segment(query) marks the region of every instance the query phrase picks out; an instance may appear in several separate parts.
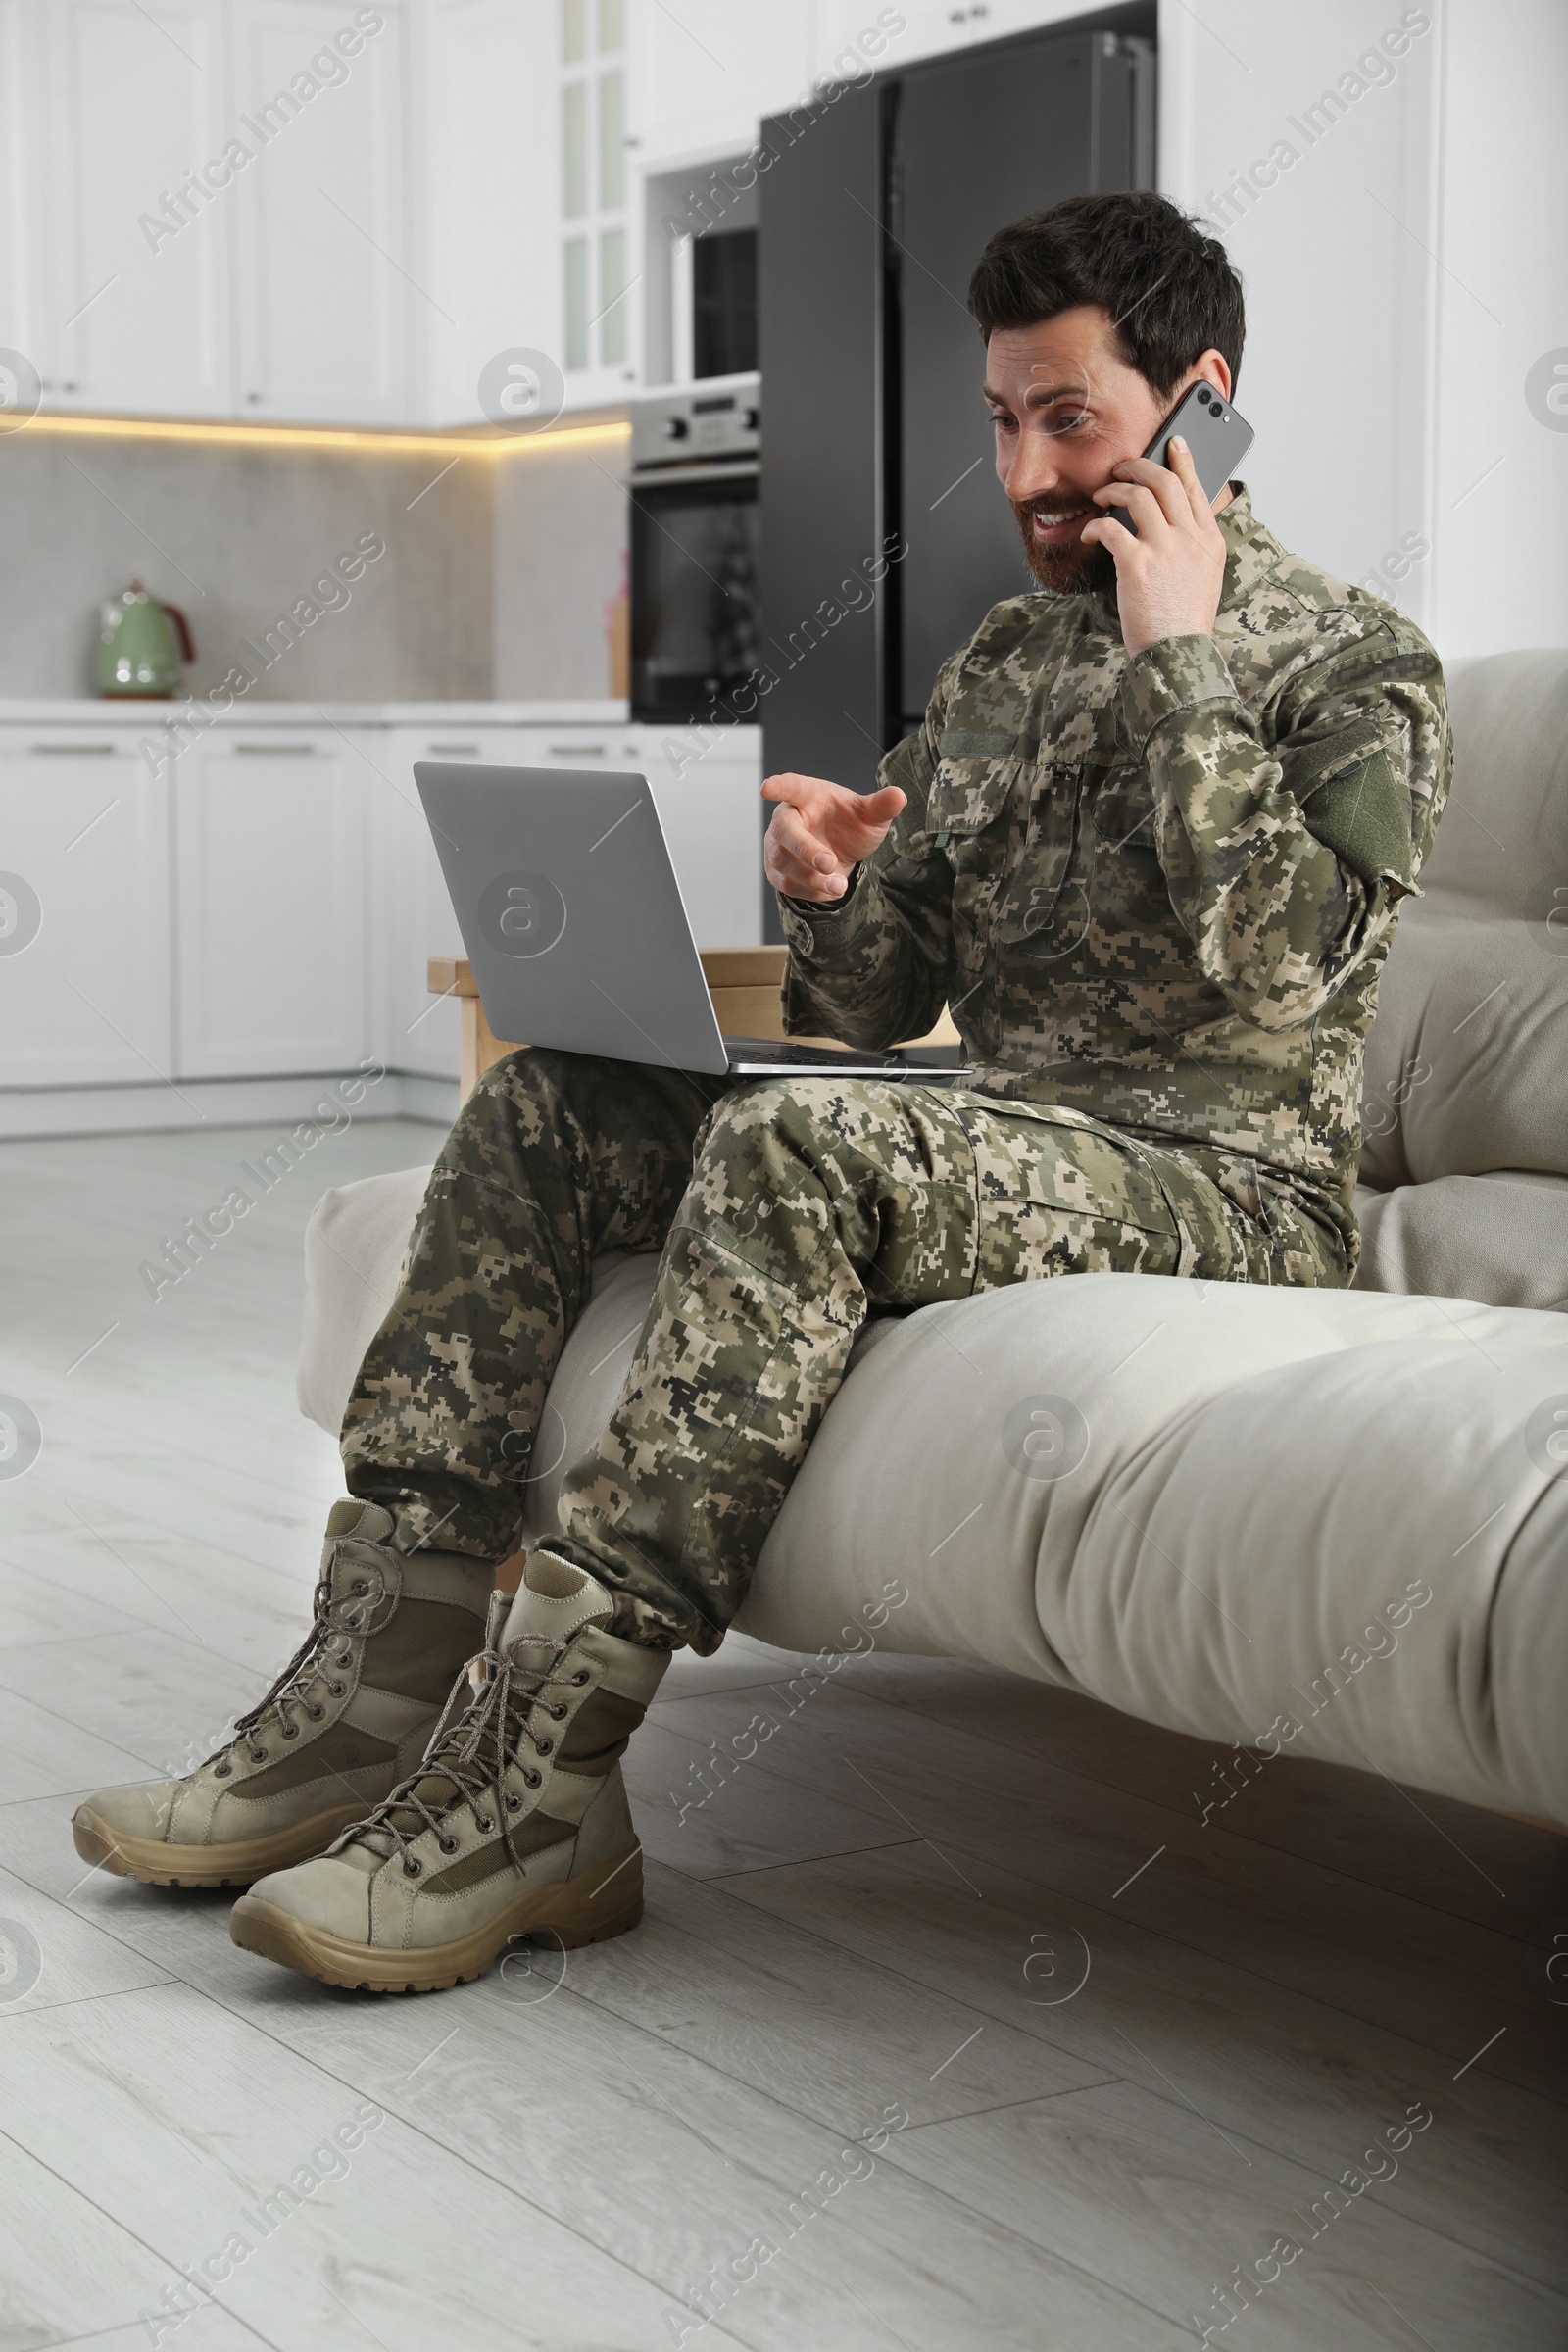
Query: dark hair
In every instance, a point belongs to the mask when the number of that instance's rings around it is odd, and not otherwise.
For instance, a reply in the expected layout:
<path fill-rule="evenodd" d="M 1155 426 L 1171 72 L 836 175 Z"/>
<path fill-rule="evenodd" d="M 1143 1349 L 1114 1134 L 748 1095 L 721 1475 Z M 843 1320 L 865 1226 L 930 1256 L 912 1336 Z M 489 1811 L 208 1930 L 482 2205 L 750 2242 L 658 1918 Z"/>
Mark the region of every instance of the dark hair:
<path fill-rule="evenodd" d="M 1007 224 L 991 237 L 969 282 L 968 307 L 986 338 L 999 328 L 1025 328 L 1086 304 L 1108 314 L 1124 357 L 1163 397 L 1205 349 L 1213 347 L 1225 357 L 1235 385 L 1246 332 L 1242 284 L 1224 247 L 1167 199 L 1152 192 L 1123 192 L 1071 198 Z"/>

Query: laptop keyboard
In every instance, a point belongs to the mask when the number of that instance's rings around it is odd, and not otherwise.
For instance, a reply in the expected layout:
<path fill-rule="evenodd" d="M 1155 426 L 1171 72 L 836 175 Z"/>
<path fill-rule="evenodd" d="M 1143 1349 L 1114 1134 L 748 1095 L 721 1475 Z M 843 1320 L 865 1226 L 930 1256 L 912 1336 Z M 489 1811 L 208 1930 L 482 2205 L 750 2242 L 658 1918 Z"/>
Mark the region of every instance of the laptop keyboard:
<path fill-rule="evenodd" d="M 813 1046 L 795 1040 L 760 1039 L 725 1035 L 723 1041 L 732 1070 L 758 1064 L 830 1073 L 839 1068 L 860 1072 L 883 1070 L 898 1076 L 919 1075 L 933 1083 L 968 1074 L 958 1048 L 913 1047 L 891 1053 L 861 1052 L 854 1049 Z"/>
<path fill-rule="evenodd" d="M 725 1035 L 723 1042 L 732 1063 L 760 1061 L 808 1068 L 831 1068 L 839 1062 L 860 1066 L 871 1063 L 901 1066 L 897 1056 L 892 1054 L 804 1044 L 796 1040 L 779 1040 Z"/>

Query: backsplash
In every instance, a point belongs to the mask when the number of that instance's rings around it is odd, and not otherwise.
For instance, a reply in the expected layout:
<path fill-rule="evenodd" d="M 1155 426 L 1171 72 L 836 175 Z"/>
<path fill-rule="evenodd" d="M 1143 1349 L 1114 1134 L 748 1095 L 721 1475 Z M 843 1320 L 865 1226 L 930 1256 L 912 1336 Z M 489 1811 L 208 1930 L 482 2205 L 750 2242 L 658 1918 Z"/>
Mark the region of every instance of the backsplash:
<path fill-rule="evenodd" d="M 339 701 L 605 698 L 611 691 L 606 607 L 617 592 L 626 526 L 616 445 L 494 459 L 430 452 L 274 446 L 21 432 L 0 437 L 0 491 L 12 558 L 0 575 L 0 697 L 92 697 L 98 605 L 136 577 L 187 615 L 198 653 L 185 684 L 200 694 L 239 665 L 254 679 L 250 700 Z"/>
<path fill-rule="evenodd" d="M 611 674 L 610 618 L 623 586 L 627 536 L 624 448 L 612 444 L 568 446 L 554 454 L 503 462 L 493 468 L 494 620 L 493 694 L 500 699 L 600 698 L 617 692 Z"/>

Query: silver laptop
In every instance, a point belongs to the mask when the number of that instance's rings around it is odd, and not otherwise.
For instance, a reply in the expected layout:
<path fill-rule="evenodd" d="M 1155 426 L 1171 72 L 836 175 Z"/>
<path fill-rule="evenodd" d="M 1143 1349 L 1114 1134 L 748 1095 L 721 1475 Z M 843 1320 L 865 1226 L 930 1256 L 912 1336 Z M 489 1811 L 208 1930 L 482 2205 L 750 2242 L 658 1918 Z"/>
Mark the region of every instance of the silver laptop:
<path fill-rule="evenodd" d="M 968 1073 L 950 1049 L 908 1048 L 886 1055 L 721 1034 L 653 793 L 643 774 L 420 762 L 413 769 L 489 1026 L 496 1037 L 570 1052 L 734 1077 L 779 1076 L 810 1071 L 937 1082 Z"/>

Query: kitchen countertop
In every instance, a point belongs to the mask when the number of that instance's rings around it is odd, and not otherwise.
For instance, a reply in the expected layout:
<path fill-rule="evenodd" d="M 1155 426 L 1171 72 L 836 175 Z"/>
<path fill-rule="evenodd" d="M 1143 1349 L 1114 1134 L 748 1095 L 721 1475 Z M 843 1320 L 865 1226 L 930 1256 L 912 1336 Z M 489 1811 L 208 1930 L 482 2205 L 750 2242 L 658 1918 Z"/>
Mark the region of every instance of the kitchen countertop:
<path fill-rule="evenodd" d="M 628 726 L 628 705 L 619 701 L 308 702 L 265 701 L 242 698 L 224 711 L 212 711 L 213 725 L 302 727 L 312 723 L 432 726 L 529 725 Z M 90 726 L 109 723 L 150 728 L 180 715 L 180 701 L 83 698 L 0 698 L 0 724 Z"/>

